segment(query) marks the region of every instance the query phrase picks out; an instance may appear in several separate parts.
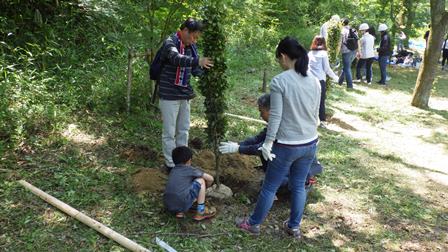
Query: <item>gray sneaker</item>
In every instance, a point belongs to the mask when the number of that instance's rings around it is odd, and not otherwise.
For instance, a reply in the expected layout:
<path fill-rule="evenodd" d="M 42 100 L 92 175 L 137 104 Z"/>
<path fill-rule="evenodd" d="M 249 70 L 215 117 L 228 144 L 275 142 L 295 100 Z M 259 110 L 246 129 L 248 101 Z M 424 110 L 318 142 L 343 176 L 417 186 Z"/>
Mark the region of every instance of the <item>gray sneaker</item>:
<path fill-rule="evenodd" d="M 325 129 L 327 129 L 327 125 L 326 121 L 321 121 L 318 127 Z"/>
<path fill-rule="evenodd" d="M 241 229 L 254 235 L 259 235 L 260 231 L 260 225 L 250 225 L 247 217 L 237 217 L 235 221 L 237 227 Z"/>
<path fill-rule="evenodd" d="M 300 240 L 302 237 L 301 233 L 298 227 L 296 228 L 290 228 L 288 224 L 289 220 L 285 220 L 283 223 L 283 228 L 287 234 L 288 234 L 294 237 L 295 239 Z"/>

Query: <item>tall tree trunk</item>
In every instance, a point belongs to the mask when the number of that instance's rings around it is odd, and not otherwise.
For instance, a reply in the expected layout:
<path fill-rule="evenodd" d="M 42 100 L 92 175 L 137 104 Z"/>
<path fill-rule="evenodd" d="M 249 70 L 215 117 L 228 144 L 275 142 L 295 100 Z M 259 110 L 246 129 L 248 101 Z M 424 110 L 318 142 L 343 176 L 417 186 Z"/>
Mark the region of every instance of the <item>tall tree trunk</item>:
<path fill-rule="evenodd" d="M 431 24 L 430 35 L 428 41 L 428 45 L 425 51 L 422 66 L 419 72 L 414 91 L 412 101 L 412 105 L 421 108 L 428 108 L 428 104 L 432 87 L 435 77 L 435 73 L 440 55 L 440 49 L 442 45 L 444 35 L 445 35 L 448 24 L 448 13 L 445 9 L 445 0 L 431 0 L 430 4 L 431 8 Z"/>
<path fill-rule="evenodd" d="M 391 47 L 393 49 L 396 43 L 395 41 L 397 29 L 397 15 L 401 14 L 396 12 L 397 7 L 394 0 L 391 0 L 390 3 L 390 12 L 389 14 L 391 22 L 392 20 L 392 25 L 390 29 L 389 28 L 390 33 L 391 43 L 392 44 Z"/>
<path fill-rule="evenodd" d="M 403 41 L 404 45 L 405 48 L 409 48 L 409 36 L 411 35 L 412 27 L 412 26 L 414 22 L 416 13 L 415 8 L 415 1 L 413 0 L 404 0 L 403 5 L 405 9 L 405 27 L 404 32 L 406 35 L 406 39 Z"/>

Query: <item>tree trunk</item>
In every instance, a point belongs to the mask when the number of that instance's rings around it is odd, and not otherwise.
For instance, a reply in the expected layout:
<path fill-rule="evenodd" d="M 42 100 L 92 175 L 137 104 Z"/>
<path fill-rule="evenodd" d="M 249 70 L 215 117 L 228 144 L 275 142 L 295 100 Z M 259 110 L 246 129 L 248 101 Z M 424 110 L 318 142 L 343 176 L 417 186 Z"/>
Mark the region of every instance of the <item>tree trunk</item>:
<path fill-rule="evenodd" d="M 411 34 L 412 28 L 415 18 L 415 7 L 414 0 L 404 0 L 404 3 L 403 3 L 405 10 L 405 26 L 404 33 L 406 34 L 406 38 L 403 42 L 405 48 L 409 48 L 409 38 Z"/>
<path fill-rule="evenodd" d="M 428 104 L 435 75 L 440 55 L 440 51 L 448 22 L 448 13 L 445 9 L 445 0 L 431 0 L 430 4 L 431 8 L 431 24 L 430 35 L 428 41 L 428 45 L 425 51 L 422 66 L 419 71 L 412 99 L 412 105 L 421 108 L 428 108 Z"/>
<path fill-rule="evenodd" d="M 133 70 L 132 69 L 132 63 L 134 55 L 134 49 L 132 48 L 131 47 L 128 51 L 128 65 L 127 84 L 127 91 L 126 100 L 127 108 L 127 112 L 128 116 L 130 114 L 131 98 L 132 79 Z"/>
<path fill-rule="evenodd" d="M 389 30 L 390 32 L 390 39 L 392 51 L 395 46 L 396 42 L 395 41 L 397 30 L 397 14 L 396 10 L 397 6 L 395 6 L 394 1 L 390 1 L 390 12 L 389 14 L 391 22 L 392 20 L 392 25 Z"/>
<path fill-rule="evenodd" d="M 214 145 L 213 150 L 214 148 L 215 158 L 215 166 L 216 174 L 215 178 L 218 189 L 220 187 L 221 183 L 220 177 L 222 173 L 221 164 L 221 157 L 218 147 L 219 149 L 219 143 L 216 142 L 212 145 Z"/>
<path fill-rule="evenodd" d="M 266 93 L 267 85 L 267 70 L 268 69 L 264 68 L 263 73 L 263 78 L 262 89 L 262 93 Z"/>

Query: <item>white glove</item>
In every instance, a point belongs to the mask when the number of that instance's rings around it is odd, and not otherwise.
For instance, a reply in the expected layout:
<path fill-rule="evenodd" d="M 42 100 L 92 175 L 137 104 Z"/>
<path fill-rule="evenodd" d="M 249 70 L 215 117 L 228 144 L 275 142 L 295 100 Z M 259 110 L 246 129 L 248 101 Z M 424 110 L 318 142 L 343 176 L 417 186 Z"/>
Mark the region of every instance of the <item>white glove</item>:
<path fill-rule="evenodd" d="M 276 156 L 275 154 L 271 153 L 273 142 L 271 141 L 267 141 L 269 142 L 264 142 L 262 146 L 257 150 L 261 150 L 262 154 L 264 159 L 268 161 L 272 161 Z"/>
<path fill-rule="evenodd" d="M 239 148 L 239 144 L 235 142 L 221 142 L 219 147 L 219 151 L 223 154 L 231 153 L 235 153 L 238 152 Z"/>

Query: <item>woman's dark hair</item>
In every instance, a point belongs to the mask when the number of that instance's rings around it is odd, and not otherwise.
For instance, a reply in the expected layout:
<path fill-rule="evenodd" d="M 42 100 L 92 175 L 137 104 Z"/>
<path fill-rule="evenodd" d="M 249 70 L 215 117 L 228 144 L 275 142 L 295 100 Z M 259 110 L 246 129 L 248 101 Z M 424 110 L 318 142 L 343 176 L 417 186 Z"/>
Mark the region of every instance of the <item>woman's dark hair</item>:
<path fill-rule="evenodd" d="M 307 74 L 309 59 L 307 54 L 307 50 L 294 38 L 287 36 L 279 42 L 276 51 L 276 58 L 280 58 L 282 53 L 286 55 L 292 60 L 296 60 L 295 67 L 295 71 L 303 76 L 307 76 Z"/>
<path fill-rule="evenodd" d="M 313 40 L 311 45 L 310 50 L 327 50 L 326 45 L 326 43 L 325 38 L 319 35 L 316 35 Z"/>
<path fill-rule="evenodd" d="M 265 109 L 270 110 L 270 95 L 271 94 L 267 93 L 265 94 L 264 94 L 258 98 L 257 103 L 259 107 Z"/>
<path fill-rule="evenodd" d="M 202 32 L 204 26 L 202 22 L 203 21 L 196 21 L 196 20 L 192 18 L 189 18 L 183 22 L 180 27 L 180 30 L 182 30 L 185 28 L 186 28 L 191 32 L 198 32 L 196 31 Z"/>
<path fill-rule="evenodd" d="M 343 18 L 342 20 L 342 24 L 345 26 L 349 24 L 349 22 L 350 22 L 348 18 Z"/>
<path fill-rule="evenodd" d="M 173 149 L 172 154 L 172 158 L 175 165 L 182 164 L 184 164 L 191 159 L 193 155 L 191 150 L 186 146 L 180 146 Z"/>

